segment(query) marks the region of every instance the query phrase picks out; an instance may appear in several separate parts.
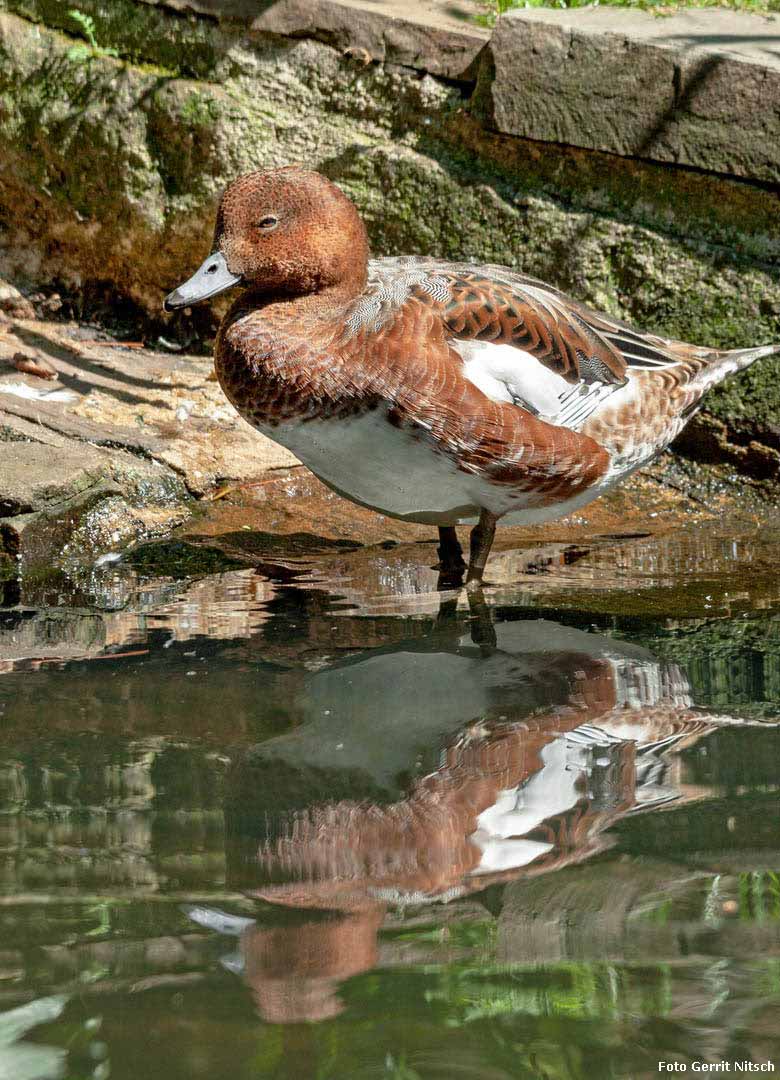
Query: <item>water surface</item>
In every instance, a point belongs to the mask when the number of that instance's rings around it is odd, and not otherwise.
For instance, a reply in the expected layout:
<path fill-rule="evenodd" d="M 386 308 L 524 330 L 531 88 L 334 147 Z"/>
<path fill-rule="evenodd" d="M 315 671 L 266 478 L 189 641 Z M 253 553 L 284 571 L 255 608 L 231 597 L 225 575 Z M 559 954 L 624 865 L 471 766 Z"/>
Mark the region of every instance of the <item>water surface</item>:
<path fill-rule="evenodd" d="M 780 1062 L 780 627 L 779 538 L 768 532 L 730 536 L 713 528 L 658 537 L 602 537 L 592 543 L 498 553 L 485 605 L 436 591 L 428 545 L 333 551 L 252 566 L 181 545 L 153 546 L 101 567 L 8 584 L 0 616 L 0 1074 L 17 1080 L 319 1078 L 634 1078 L 658 1075 L 658 1061 Z"/>

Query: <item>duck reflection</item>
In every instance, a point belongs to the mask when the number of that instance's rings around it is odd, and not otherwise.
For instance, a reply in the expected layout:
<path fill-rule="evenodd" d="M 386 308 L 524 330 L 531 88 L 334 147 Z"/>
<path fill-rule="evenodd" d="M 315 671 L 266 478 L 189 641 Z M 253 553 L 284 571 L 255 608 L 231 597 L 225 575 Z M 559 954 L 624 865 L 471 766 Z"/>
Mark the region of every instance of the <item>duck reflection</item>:
<path fill-rule="evenodd" d="M 231 884 L 276 907 L 275 914 L 256 923 L 198 907 L 189 912 L 196 922 L 239 938 L 239 949 L 225 964 L 248 981 L 262 1016 L 276 1022 L 324 1019 L 340 1012 L 339 984 L 347 977 L 371 969 L 377 962 L 377 935 L 388 905 L 446 902 L 525 875 L 536 875 L 591 857 L 611 845 L 608 826 L 628 813 L 661 805 L 676 797 L 673 752 L 707 731 L 707 723 L 691 710 L 687 684 L 679 669 L 630 644 L 543 620 L 498 623 L 487 630 L 484 611 L 466 628 L 455 618 L 442 618 L 428 641 L 412 640 L 308 674 L 301 727 L 253 748 L 236 764 L 230 782 L 226 817 Z"/>

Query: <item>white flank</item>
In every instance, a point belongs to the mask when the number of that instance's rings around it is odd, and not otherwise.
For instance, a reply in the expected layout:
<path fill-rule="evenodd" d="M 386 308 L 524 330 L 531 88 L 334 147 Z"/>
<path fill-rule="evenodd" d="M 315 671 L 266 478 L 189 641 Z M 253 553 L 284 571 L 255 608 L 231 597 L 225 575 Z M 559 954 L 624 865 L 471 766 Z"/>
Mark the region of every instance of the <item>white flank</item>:
<path fill-rule="evenodd" d="M 561 517 L 582 507 L 603 493 L 604 486 L 593 486 L 567 502 L 540 507 L 528 507 L 529 494 L 494 485 L 477 475 L 459 470 L 450 455 L 438 450 L 430 439 L 390 424 L 380 410 L 351 419 L 337 421 L 319 420 L 282 424 L 276 427 L 255 425 L 268 437 L 285 446 L 325 484 L 354 501 L 385 514 L 433 525 L 471 523 L 478 519 L 481 506 L 502 516 L 501 524 L 535 523 Z M 616 471 L 607 482 L 616 482 L 622 473 Z"/>
<path fill-rule="evenodd" d="M 578 431 L 598 406 L 620 388 L 617 384 L 605 384 L 597 381 L 588 383 L 583 380 L 573 384 L 548 368 L 530 353 L 510 345 L 468 340 L 451 340 L 451 346 L 462 356 L 464 376 L 492 400 L 516 404 L 549 423 Z"/>
<path fill-rule="evenodd" d="M 417 437 L 410 430 L 394 428 L 381 410 L 345 420 L 315 420 L 289 423 L 267 428 L 257 425 L 269 437 L 287 447 L 326 484 L 356 501 L 386 514 L 434 523 L 440 518 L 451 516 L 458 508 L 479 506 L 483 486 L 477 477 L 459 470 L 447 454 L 438 451 L 423 432 Z M 472 520 L 477 510 L 464 515 L 464 520 Z M 453 522 L 461 518 L 456 513 Z"/>

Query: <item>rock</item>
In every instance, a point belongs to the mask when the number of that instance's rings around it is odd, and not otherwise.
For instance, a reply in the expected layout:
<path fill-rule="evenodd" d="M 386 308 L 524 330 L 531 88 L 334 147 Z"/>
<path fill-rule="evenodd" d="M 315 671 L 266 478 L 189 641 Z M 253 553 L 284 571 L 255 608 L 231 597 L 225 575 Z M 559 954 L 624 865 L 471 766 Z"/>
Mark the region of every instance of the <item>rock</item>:
<path fill-rule="evenodd" d="M 3 468 L 0 477 L 0 514 L 4 517 L 36 511 L 50 511 L 63 504 L 77 498 L 91 497 L 109 478 L 109 472 L 99 451 L 87 445 L 68 445 L 64 439 L 55 447 L 25 441 L 3 445 Z"/>
<path fill-rule="evenodd" d="M 35 311 L 33 306 L 13 284 L 0 278 L 0 312 L 13 318 L 30 319 L 35 318 Z"/>
<path fill-rule="evenodd" d="M 747 418 L 732 416 L 729 424 L 718 417 L 719 407 L 714 415 L 700 414 L 684 430 L 675 442 L 674 448 L 696 459 L 727 462 L 736 467 L 740 472 L 760 480 L 777 480 L 780 475 L 780 434 L 775 423 L 762 424 L 758 417 Z M 723 397 L 727 403 L 734 392 L 728 385 L 723 391 Z M 763 442 L 751 437 L 751 433 L 760 433 Z M 716 400 L 716 406 L 720 406 L 720 401 Z"/>
<path fill-rule="evenodd" d="M 490 47 L 496 74 L 489 88 L 497 129 L 505 133 L 641 158 L 687 164 L 719 173 L 776 183 L 780 180 L 780 55 L 773 21 L 724 10 L 682 11 L 661 20 L 650 11 L 601 7 L 587 9 L 514 11 L 499 19 Z"/>
<path fill-rule="evenodd" d="M 473 75 L 474 62 L 490 35 L 488 30 L 467 17 L 458 19 L 449 6 L 429 4 L 423 6 L 413 0 L 396 0 L 379 11 L 376 5 L 360 0 L 284 0 L 269 6 L 257 16 L 254 3 L 240 3 L 240 14 L 251 20 L 252 29 L 291 36 L 306 36 L 341 48 L 344 54 L 362 63 L 385 62 L 404 65 L 455 80 L 466 80 Z"/>
<path fill-rule="evenodd" d="M 132 541 L 160 535 L 192 513 L 192 495 L 203 495 L 218 483 L 259 479 L 273 466 L 297 466 L 296 458 L 246 425 L 226 402 L 219 387 L 209 380 L 210 360 L 138 349 L 110 348 L 115 342 L 82 342 L 76 330 L 38 320 L 33 326 L 17 321 L 8 340 L 0 342 L 0 358 L 20 355 L 14 343 L 24 345 L 24 374 L 0 373 L 0 580 L 16 570 L 17 555 L 27 568 L 46 570 L 74 558 L 93 560 L 102 552 L 119 550 Z M 47 357 L 54 357 L 64 388 L 54 393 L 28 372 L 33 361 L 51 366 Z"/>
<path fill-rule="evenodd" d="M 2 447 L 3 468 L 0 477 L 0 577 L 8 576 L 9 566 L 20 561 L 23 570 L 49 570 L 64 559 L 91 560 L 104 551 L 117 550 L 138 539 L 159 535 L 181 521 L 189 513 L 187 493 L 182 483 L 165 468 L 121 452 L 105 450 L 62 438 L 47 444 L 29 441 L 10 442 Z"/>
<path fill-rule="evenodd" d="M 14 351 L 14 340 L 36 356 L 53 358 L 65 389 L 52 396 L 35 378 L 22 385 L 14 375 L 0 374 L 0 415 L 31 422 L 48 431 L 95 446 L 120 448 L 168 467 L 173 475 L 182 479 L 192 494 L 202 494 L 219 482 L 260 478 L 268 468 L 298 464 L 293 456 L 246 425 L 227 402 L 219 386 L 207 378 L 213 369 L 211 359 L 139 349 L 114 348 L 115 342 L 81 341 L 79 331 L 39 320 L 33 327 L 16 324 L 13 342 L 0 342 L 0 357 Z"/>

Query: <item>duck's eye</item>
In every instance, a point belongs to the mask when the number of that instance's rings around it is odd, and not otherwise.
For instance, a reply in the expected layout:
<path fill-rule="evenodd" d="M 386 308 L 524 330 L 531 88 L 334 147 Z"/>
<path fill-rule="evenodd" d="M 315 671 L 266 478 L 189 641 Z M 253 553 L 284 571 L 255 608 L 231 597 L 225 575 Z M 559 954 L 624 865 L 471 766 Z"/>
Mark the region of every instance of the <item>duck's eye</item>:
<path fill-rule="evenodd" d="M 265 232 L 273 231 L 278 224 L 278 218 L 273 215 L 267 215 L 257 223 L 257 228 Z"/>

